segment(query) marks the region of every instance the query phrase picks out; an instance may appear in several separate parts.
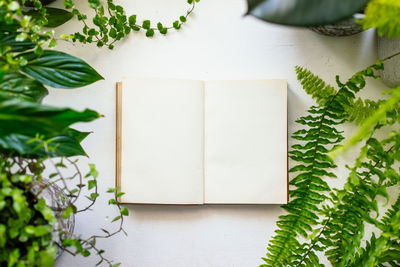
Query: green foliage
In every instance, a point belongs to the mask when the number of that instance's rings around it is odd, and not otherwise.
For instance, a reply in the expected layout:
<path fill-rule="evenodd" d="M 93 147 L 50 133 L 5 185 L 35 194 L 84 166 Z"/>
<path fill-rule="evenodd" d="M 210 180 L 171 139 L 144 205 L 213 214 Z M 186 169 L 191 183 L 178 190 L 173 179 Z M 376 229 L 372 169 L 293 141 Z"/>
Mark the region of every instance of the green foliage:
<path fill-rule="evenodd" d="M 17 56 L 22 57 L 28 61 L 27 65 L 21 67 L 21 71 L 25 72 L 43 84 L 58 88 L 75 88 L 84 86 L 104 78 L 95 71 L 95 70 L 82 60 L 62 52 L 49 50 L 44 50 L 40 56 L 35 54 L 34 52 L 28 52 Z"/>
<path fill-rule="evenodd" d="M 397 161 L 394 159 L 400 150 L 400 135 L 396 134 L 390 138 L 380 141 L 372 137 L 367 140 L 365 147 L 361 150 L 360 157 L 357 159 L 355 167 L 352 168 L 344 188 L 340 190 L 336 189 L 334 193 L 331 193 L 332 206 L 326 206 L 323 213 L 325 214 L 328 221 L 323 229 L 319 233 L 319 237 L 318 242 L 321 242 L 326 249 L 325 254 L 334 266 L 349 266 L 357 262 L 357 254 L 361 253 L 361 241 L 364 235 L 364 223 L 367 222 L 375 224 L 376 219 L 370 215 L 374 213 L 379 214 L 377 199 L 378 196 L 389 199 L 386 189 L 389 185 L 397 185 L 400 181 L 400 177 L 394 165 Z M 354 265 L 357 266 L 368 266 L 366 265 Z"/>
<path fill-rule="evenodd" d="M 42 83 L 23 74 L 19 72 L 15 71 L 9 71 L 3 75 L 3 80 L 0 84 L 0 99 L 4 100 L 11 98 L 20 98 L 26 100 L 37 102 L 41 102 L 42 99 L 48 94 L 48 90 L 44 87 Z"/>
<path fill-rule="evenodd" d="M 332 96 L 336 94 L 335 89 L 331 85 L 327 85 L 324 81 L 317 76 L 313 74 L 308 70 L 297 65 L 295 68 L 297 74 L 297 78 L 300 82 L 303 88 L 307 94 L 311 95 L 313 99 L 315 99 L 318 104 L 324 105 Z"/>
<path fill-rule="evenodd" d="M 43 46 L 53 47 L 57 44 L 52 32 L 41 32 L 42 26 L 66 20 L 67 13 L 56 14 L 54 9 L 43 9 L 40 0 L 31 0 L 34 11 L 30 11 L 31 16 L 26 15 L 17 1 L 7 0 L 0 0 L 0 187 L 0 266 L 33 267 L 53 266 L 57 248 L 68 252 L 73 255 L 81 255 L 86 257 L 93 253 L 110 266 L 119 266 L 103 256 L 104 251 L 96 247 L 96 238 L 107 238 L 124 231 L 122 227 L 124 216 L 128 216 L 128 210 L 120 206 L 117 200 L 121 193 L 114 189 L 110 201 L 119 211 L 118 219 L 119 225 L 113 233 L 103 229 L 105 235 L 93 235 L 85 238 L 74 234 L 54 223 L 56 219 L 67 218 L 81 212 L 88 212 L 99 197 L 97 177 L 98 173 L 94 165 L 89 164 L 89 170 L 85 176 L 76 160 L 68 157 L 86 154 L 80 143 L 89 135 L 69 127 L 78 122 L 89 122 L 100 117 L 97 112 L 90 110 L 78 111 L 68 108 L 62 108 L 41 104 L 42 99 L 48 94 L 47 85 L 59 88 L 76 88 L 91 84 L 103 78 L 83 60 L 62 52 L 51 50 L 43 50 Z M 64 203 L 58 207 L 49 208 L 39 193 L 57 184 L 61 186 L 59 196 Z M 76 203 L 83 196 L 87 201 L 86 206 L 80 207 Z M 96 1 L 89 0 L 90 5 L 95 5 Z M 73 180 L 68 183 L 76 186 L 67 185 L 66 180 Z M 80 204 L 85 204 L 81 199 Z M 44 175 L 48 182 L 44 181 Z"/>
<path fill-rule="evenodd" d="M 95 26 L 91 28 L 87 22 L 88 16 L 80 12 L 75 6 L 73 2 L 69 0 L 65 0 L 64 3 L 65 8 L 72 10 L 72 14 L 76 15 L 77 19 L 83 22 L 83 28 L 81 32 L 77 32 L 71 35 L 65 35 L 64 38 L 83 43 L 95 43 L 99 47 L 107 46 L 109 49 L 113 49 L 116 42 L 127 36 L 133 31 L 139 31 L 144 30 L 145 36 L 150 38 L 154 36 L 155 32 L 158 32 L 163 35 L 167 34 L 168 30 L 174 29 L 179 30 L 183 24 L 187 21 L 188 16 L 192 13 L 198 0 L 189 0 L 187 1 L 189 8 L 185 14 L 179 17 L 179 20 L 174 21 L 171 26 L 163 26 L 162 22 L 153 23 L 149 20 L 143 20 L 141 24 L 137 22 L 137 15 L 135 14 L 129 16 L 125 14 L 125 10 L 122 6 L 114 4 L 114 0 L 107 0 L 107 5 L 103 6 L 99 1 L 88 1 L 90 7 L 95 11 L 95 15 L 92 20 Z M 156 27 L 152 27 L 152 25 L 156 25 Z"/>
<path fill-rule="evenodd" d="M 70 125 L 79 122 L 89 122 L 100 117 L 100 116 L 97 112 L 87 109 L 81 112 L 76 111 L 68 108 L 62 108 L 49 106 L 28 101 L 25 101 L 17 99 L 11 99 L 6 101 L 0 102 L 0 123 L 2 126 L 0 129 L 0 136 L 11 134 L 21 134 L 30 136 L 34 136 L 37 134 L 43 134 L 50 138 L 65 133 Z"/>
<path fill-rule="evenodd" d="M 376 72 L 384 67 L 381 60 L 355 74 L 344 84 L 336 77 L 337 89 L 327 84 L 320 78 L 304 68 L 296 67 L 297 76 L 305 91 L 315 99 L 318 105 L 310 108 L 307 115 L 295 121 L 303 127 L 294 133 L 292 138 L 298 141 L 289 153 L 291 159 L 296 162 L 289 172 L 296 174 L 291 180 L 290 202 L 282 207 L 289 213 L 280 217 L 277 226 L 276 235 L 270 240 L 264 266 L 322 266 L 317 255 L 322 251 L 334 266 L 369 266 L 367 265 L 353 265 L 366 256 L 362 250 L 365 222 L 375 225 L 378 220 L 370 214 L 379 212 L 377 197 L 390 198 L 386 191 L 387 186 L 400 185 L 400 175 L 394 165 L 400 158 L 400 133 L 394 133 L 388 138 L 379 140 L 372 136 L 376 130 L 386 125 L 390 126 L 399 119 L 398 105 L 390 104 L 391 99 L 376 101 L 356 99 L 356 94 L 366 86 L 366 78 L 377 78 Z M 375 120 L 374 126 L 363 138 L 367 140 L 354 167 L 350 169 L 350 173 L 344 189 L 330 189 L 326 179 L 337 175 L 331 170 L 337 166 L 329 156 L 330 150 L 338 148 L 343 137 L 337 126 L 347 121 L 362 123 L 371 119 L 375 108 L 382 109 L 386 106 L 391 106 L 384 109 L 385 119 Z"/>
<path fill-rule="evenodd" d="M 268 22 L 298 26 L 313 26 L 318 25 L 331 24 L 352 16 L 355 13 L 359 11 L 367 4 L 368 0 L 354 0 L 350 1 L 346 0 L 327 0 L 323 1 L 317 0 L 282 0 L 278 1 L 268 0 L 247 0 L 248 6 L 248 13 L 258 18 Z"/>
<path fill-rule="evenodd" d="M 397 0 L 369 0 L 349 1 L 345 0 L 341 1 L 335 0 L 324 1 L 316 0 L 297 0 L 293 1 L 289 0 L 280 1 L 266 0 L 247 0 L 248 4 L 248 14 L 252 15 L 265 21 L 274 23 L 304 27 L 329 24 L 333 24 L 351 16 L 361 11 L 365 5 L 365 17 L 358 22 L 363 25 L 364 29 L 376 28 L 379 35 L 381 36 L 385 35 L 389 38 L 400 37 L 400 20 L 398 19 L 400 12 L 400 2 Z"/>
<path fill-rule="evenodd" d="M 381 222 L 374 221 L 382 232 L 377 239 L 374 233 L 371 238 L 367 243 L 366 247 L 356 256 L 358 256 L 355 262 L 352 266 L 366 266 L 370 267 L 379 266 L 388 266 L 383 264 L 388 264 L 391 266 L 399 266 L 400 264 L 400 216 L 400 196 L 398 199 L 386 213 Z"/>
<path fill-rule="evenodd" d="M 45 15 L 43 16 L 45 17 L 47 21 L 45 24 L 46 27 L 54 28 L 59 26 L 70 20 L 73 16 L 72 12 L 69 12 L 63 9 L 46 7 L 45 11 L 46 11 Z M 25 15 L 30 16 L 35 20 L 43 18 L 42 14 L 36 10 L 32 9 L 24 13 Z"/>
<path fill-rule="evenodd" d="M 344 108 L 348 116 L 348 121 L 353 122 L 357 125 L 364 121 L 368 118 L 372 116 L 372 115 L 378 108 L 380 104 L 379 102 L 372 101 L 368 99 L 367 98 L 364 102 L 361 98 L 358 98 L 358 99 L 349 105 L 345 105 Z"/>
<path fill-rule="evenodd" d="M 376 28 L 379 35 L 381 36 L 386 34 L 388 38 L 400 37 L 400 22 L 399 18 L 400 10 L 400 2 L 397 0 L 370 0 L 368 4 L 365 13 L 365 17 L 359 22 L 363 25 L 363 29 Z"/>
<path fill-rule="evenodd" d="M 45 156 L 57 157 L 63 155 L 67 157 L 74 156 L 88 156 L 80 144 L 80 142 L 90 134 L 89 132 L 80 132 L 74 129 L 70 128 L 62 135 L 59 135 L 48 140 L 47 146 L 49 151 L 46 152 L 44 148 L 40 144 L 41 140 L 33 139 L 30 137 L 25 135 L 13 133 L 14 134 L 5 135 L 0 137 L 0 152 L 7 154 L 12 154 L 15 152 L 28 158 L 35 157 L 47 157 Z"/>
<path fill-rule="evenodd" d="M 46 267 L 53 266 L 54 262 L 54 257 L 57 249 L 52 240 L 53 225 L 55 218 L 51 210 L 45 204 L 43 199 L 39 199 L 30 191 L 33 181 L 32 176 L 19 174 L 10 175 L 8 171 L 5 170 L 4 161 L 0 161 L 0 166 L 0 262 L 1 265 L 6 264 L 10 267 L 17 266 L 41 266 Z"/>
<path fill-rule="evenodd" d="M 367 136 L 369 135 L 375 125 L 386 119 L 387 114 L 399 103 L 400 99 L 400 86 L 392 90 L 393 95 L 387 100 L 382 103 L 377 110 L 368 117 L 360 127 L 355 135 L 353 135 L 339 151 L 338 153 L 344 152 L 347 148 L 351 147 L 360 142 Z"/>

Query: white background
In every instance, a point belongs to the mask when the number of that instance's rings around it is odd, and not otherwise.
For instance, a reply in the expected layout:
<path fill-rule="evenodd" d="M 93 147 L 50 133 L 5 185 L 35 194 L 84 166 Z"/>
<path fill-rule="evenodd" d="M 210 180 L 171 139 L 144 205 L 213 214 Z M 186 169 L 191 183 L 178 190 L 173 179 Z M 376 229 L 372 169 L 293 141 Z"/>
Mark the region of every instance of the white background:
<path fill-rule="evenodd" d="M 60 106 L 68 106 L 80 109 L 91 108 L 106 116 L 89 124 L 77 125 L 80 129 L 94 131 L 83 144 L 91 158 L 81 160 L 81 167 L 86 170 L 87 162 L 95 163 L 100 173 L 98 180 L 101 193 L 115 184 L 115 83 L 125 76 L 139 75 L 178 78 L 209 79 L 262 79 L 267 78 L 288 79 L 289 135 L 297 127 L 294 122 L 314 102 L 303 91 L 296 79 L 294 65 L 304 65 L 333 85 L 336 73 L 344 80 L 357 71 L 374 62 L 376 58 L 376 40 L 374 31 L 367 31 L 351 37 L 326 37 L 308 30 L 271 25 L 243 15 L 247 9 L 245 0 L 202 0 L 179 32 L 172 31 L 166 36 L 156 36 L 151 39 L 146 38 L 143 32 L 131 34 L 127 39 L 118 43 L 113 51 L 93 45 L 72 44 L 61 42 L 57 49 L 65 51 L 83 59 L 95 68 L 105 79 L 89 86 L 74 90 L 52 90 L 45 102 Z M 215 205 L 181 207 L 149 205 L 145 206 L 130 205 L 130 215 L 126 218 L 124 228 L 129 233 L 127 237 L 122 234 L 108 240 L 98 242 L 98 246 L 106 250 L 105 255 L 124 266 L 147 267 L 159 266 L 172 267 L 202 266 L 219 267 L 257 266 L 262 263 L 261 257 L 265 255 L 267 242 L 273 233 L 278 216 L 284 213 L 278 205 L 253 206 Z M 185 13 L 188 6 L 184 0 L 130 0 L 120 2 L 129 14 L 138 14 L 138 22 L 148 18 L 162 21 L 166 25 Z M 100 232 L 99 227 L 109 227 L 109 223 L 116 214 L 116 210 L 106 204 L 107 198 L 101 196 L 93 211 L 77 216 L 76 233 L 86 236 Z M 96 263 L 97 257 L 74 257 L 64 254 L 57 263 L 56 267 L 92 266 Z M 371 81 L 365 95 L 378 97 L 384 88 L 380 81 Z M 57 29 L 56 34 L 75 32 L 83 26 L 77 21 L 73 21 Z M 78 7 L 89 16 L 93 15 L 85 0 L 80 0 Z"/>

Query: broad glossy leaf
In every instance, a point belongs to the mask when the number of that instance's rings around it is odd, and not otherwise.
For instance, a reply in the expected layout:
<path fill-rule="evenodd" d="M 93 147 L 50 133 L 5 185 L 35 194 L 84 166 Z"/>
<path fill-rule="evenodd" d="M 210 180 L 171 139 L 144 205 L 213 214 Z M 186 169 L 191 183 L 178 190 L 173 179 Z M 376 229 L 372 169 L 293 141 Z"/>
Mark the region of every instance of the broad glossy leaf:
<path fill-rule="evenodd" d="M 299 26 L 310 26 L 330 24 L 340 21 L 351 16 L 359 11 L 367 4 L 368 0 L 247 0 L 248 4 L 248 13 L 256 17 L 269 22 L 288 25 Z"/>
<path fill-rule="evenodd" d="M 0 100 L 2 99 L 17 98 L 21 98 L 26 100 L 39 102 L 48 94 L 48 90 L 44 87 L 42 83 L 27 76 L 21 73 L 14 71 L 9 71 L 3 76 L 3 80 L 0 84 Z"/>
<path fill-rule="evenodd" d="M 68 11 L 63 9 L 46 7 L 46 17 L 48 21 L 48 23 L 44 26 L 49 27 L 57 27 L 63 24 L 68 21 L 73 17 L 72 13 Z M 32 16 L 33 19 L 38 19 L 42 17 L 40 13 L 37 11 L 33 9 L 32 9 L 27 12 L 24 13 L 27 15 Z"/>
<path fill-rule="evenodd" d="M 11 52 L 22 52 L 31 49 L 35 47 L 35 43 L 26 40 L 24 41 L 16 41 L 16 37 L 18 34 L 17 32 L 13 31 L 12 32 L 13 28 L 12 25 L 10 28 L 5 31 L 4 31 L 0 29 L 0 48 L 3 49 L 6 47 L 11 47 Z"/>
<path fill-rule="evenodd" d="M 55 147 L 55 150 L 49 151 L 49 154 L 46 153 L 43 147 L 37 148 L 38 142 L 29 142 L 34 137 L 24 135 L 16 134 L 12 134 L 4 136 L 0 136 L 0 147 L 6 150 L 5 153 L 14 151 L 22 155 L 27 156 L 35 156 L 44 157 L 48 156 L 55 157 L 64 156 L 68 157 L 73 156 L 85 156 L 87 155 L 83 148 L 81 147 L 80 143 L 90 132 L 80 132 L 74 129 L 70 128 L 64 135 L 58 136 L 52 138 L 53 141 L 48 144 L 48 147 Z"/>
<path fill-rule="evenodd" d="M 83 111 L 78 111 L 68 108 L 63 108 L 50 106 L 18 99 L 13 99 L 1 102 L 0 103 L 0 136 L 12 134 L 18 134 L 30 136 L 35 136 L 35 134 L 41 134 L 48 138 L 65 134 L 69 126 L 78 122 L 88 122 L 101 117 L 98 113 L 92 110 L 87 109 Z"/>
<path fill-rule="evenodd" d="M 30 63 L 20 69 L 44 84 L 57 88 L 75 88 L 85 86 L 104 78 L 97 73 L 94 69 L 81 59 L 59 51 L 45 50 L 42 56 L 39 57 L 32 52 L 22 54 Z"/>
<path fill-rule="evenodd" d="M 55 146 L 55 151 L 51 153 L 51 156 L 57 157 L 62 155 L 67 157 L 74 156 L 87 156 L 87 154 L 84 150 L 80 144 L 80 142 L 88 136 L 91 132 L 81 132 L 71 128 L 66 132 L 66 134 L 52 138 L 53 141 L 50 144 L 50 146 Z"/>

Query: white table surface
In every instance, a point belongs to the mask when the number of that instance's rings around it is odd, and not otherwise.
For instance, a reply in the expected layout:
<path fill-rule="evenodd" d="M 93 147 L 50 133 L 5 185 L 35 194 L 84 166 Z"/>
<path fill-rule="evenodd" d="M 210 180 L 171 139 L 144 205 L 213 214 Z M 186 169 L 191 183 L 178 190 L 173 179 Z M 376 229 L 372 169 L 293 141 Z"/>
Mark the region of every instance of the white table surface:
<path fill-rule="evenodd" d="M 166 36 L 158 35 L 150 40 L 141 33 L 135 33 L 116 45 L 114 51 L 89 45 L 73 44 L 62 42 L 57 48 L 86 60 L 106 79 L 89 86 L 74 90 L 52 90 L 45 102 L 53 105 L 95 109 L 106 117 L 89 124 L 80 124 L 78 129 L 95 131 L 82 143 L 91 158 L 81 160 L 81 165 L 84 170 L 87 162 L 95 163 L 100 173 L 98 180 L 101 193 L 115 184 L 115 82 L 120 81 L 123 76 L 151 76 L 200 79 L 243 79 L 276 78 L 288 79 L 289 135 L 297 128 L 293 120 L 305 113 L 306 108 L 314 102 L 303 91 L 296 79 L 294 65 L 306 66 L 333 84 L 336 73 L 344 80 L 376 59 L 376 44 L 374 31 L 367 31 L 354 36 L 335 38 L 319 35 L 309 30 L 272 25 L 244 15 L 247 3 L 243 0 L 202 0 L 179 32 L 172 31 Z M 106 250 L 105 255 L 126 267 L 153 267 L 157 266 L 172 267 L 237 267 L 257 266 L 262 263 L 261 257 L 265 254 L 267 242 L 276 228 L 274 223 L 284 211 L 277 205 L 248 206 L 220 205 L 190 206 L 130 205 L 124 228 L 128 233 L 128 237 L 121 234 L 108 240 L 98 242 L 98 246 Z M 157 18 L 166 24 L 174 20 L 186 11 L 188 6 L 184 0 L 130 0 L 116 2 L 122 4 L 129 14 L 138 13 L 138 21 Z M 85 235 L 100 233 L 100 227 L 106 227 L 116 214 L 116 210 L 106 204 L 107 198 L 101 196 L 93 211 L 77 216 L 76 232 Z M 93 266 L 97 261 L 96 257 L 74 257 L 64 254 L 57 263 L 56 267 Z M 57 34 L 74 32 L 82 26 L 77 20 L 57 28 Z M 371 97 L 379 95 L 383 87 L 380 81 L 373 81 L 364 94 Z M 84 11 L 91 12 L 84 0 L 77 5 Z"/>

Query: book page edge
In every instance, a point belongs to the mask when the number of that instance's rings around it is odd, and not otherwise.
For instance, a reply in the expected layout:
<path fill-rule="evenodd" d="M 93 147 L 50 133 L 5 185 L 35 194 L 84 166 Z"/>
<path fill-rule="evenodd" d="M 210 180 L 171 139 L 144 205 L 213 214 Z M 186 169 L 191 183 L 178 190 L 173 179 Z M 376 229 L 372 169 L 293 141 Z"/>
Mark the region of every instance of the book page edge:
<path fill-rule="evenodd" d="M 122 141 L 121 137 L 122 131 L 122 82 L 117 82 L 116 85 L 116 141 L 116 153 L 115 180 L 115 185 L 117 189 L 117 193 L 121 191 L 121 171 Z M 121 197 L 117 197 L 117 202 L 122 203 Z"/>

